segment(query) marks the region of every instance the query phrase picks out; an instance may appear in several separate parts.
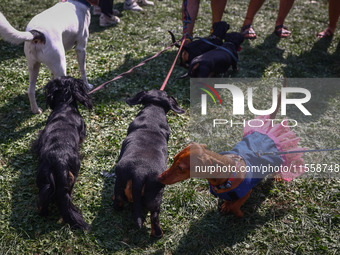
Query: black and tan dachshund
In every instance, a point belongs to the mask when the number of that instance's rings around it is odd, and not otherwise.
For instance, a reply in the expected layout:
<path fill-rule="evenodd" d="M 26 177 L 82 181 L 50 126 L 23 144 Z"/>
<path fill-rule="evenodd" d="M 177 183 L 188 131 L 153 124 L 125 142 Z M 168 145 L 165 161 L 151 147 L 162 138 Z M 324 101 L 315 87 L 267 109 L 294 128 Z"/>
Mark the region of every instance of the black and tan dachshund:
<path fill-rule="evenodd" d="M 113 200 L 115 210 L 122 209 L 124 201 L 133 202 L 134 213 L 139 229 L 143 226 L 142 211 L 144 207 L 151 212 L 151 226 L 152 230 L 151 235 L 155 237 L 161 237 L 163 234 L 159 221 L 159 213 L 164 189 L 164 185 L 159 182 L 158 177 L 166 168 L 168 148 L 167 145 L 170 133 L 170 129 L 168 123 L 166 115 L 170 109 L 177 113 L 184 113 L 184 110 L 181 109 L 174 98 L 167 95 L 166 91 L 152 90 L 147 92 L 145 91 L 139 93 L 134 97 L 127 100 L 128 105 L 133 105 L 142 104 L 144 107 L 129 126 L 127 136 L 123 142 L 118 162 L 115 168 L 116 177 Z"/>
<path fill-rule="evenodd" d="M 215 75 L 227 72 L 230 66 L 232 66 L 233 71 L 238 71 L 237 63 L 238 59 L 238 53 L 240 46 L 243 42 L 244 38 L 241 33 L 233 32 L 225 34 L 225 41 L 221 47 L 222 48 L 216 48 L 196 57 L 191 61 L 190 66 L 187 73 L 180 78 L 184 78 L 188 76 L 193 77 L 204 78 L 211 77 Z"/>
<path fill-rule="evenodd" d="M 39 189 L 38 210 L 40 215 L 45 216 L 48 214 L 48 205 L 55 199 L 63 220 L 73 228 L 88 229 L 88 225 L 72 202 L 71 194 L 80 169 L 79 145 L 84 141 L 86 134 L 86 129 L 84 121 L 79 112 L 77 102 L 81 103 L 88 109 L 92 109 L 92 103 L 87 91 L 87 86 L 82 80 L 64 76 L 50 81 L 45 88 L 47 105 L 53 110 L 48 119 L 45 127 L 40 133 L 38 138 L 33 144 L 32 149 L 39 158 L 39 163 L 36 180 L 37 185 Z"/>
<path fill-rule="evenodd" d="M 207 43 L 199 39 L 191 41 L 191 42 L 183 46 L 182 53 L 181 51 L 180 58 L 180 65 L 187 67 L 189 67 L 190 64 L 193 59 L 198 56 L 202 54 L 215 48 L 214 44 L 215 45 L 221 45 L 223 44 L 223 40 L 229 28 L 229 23 L 228 25 L 225 21 L 221 21 L 219 22 L 215 22 L 213 25 L 212 32 L 210 36 L 203 38 L 206 40 L 213 44 L 213 45 Z M 176 40 L 173 34 L 169 31 L 170 34 L 172 38 L 172 41 L 175 42 Z M 178 47 L 180 46 L 176 44 L 177 48 Z"/>

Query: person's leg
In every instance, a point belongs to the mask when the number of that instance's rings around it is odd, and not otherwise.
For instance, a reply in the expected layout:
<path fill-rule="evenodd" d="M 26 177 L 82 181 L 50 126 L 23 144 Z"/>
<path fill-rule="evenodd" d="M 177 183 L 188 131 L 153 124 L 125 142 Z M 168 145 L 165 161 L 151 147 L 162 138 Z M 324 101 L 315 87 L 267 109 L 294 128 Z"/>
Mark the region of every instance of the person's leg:
<path fill-rule="evenodd" d="M 328 27 L 317 35 L 320 38 L 331 36 L 333 35 L 336 29 L 337 25 L 340 15 L 340 1 L 338 0 L 330 0 L 329 3 L 328 13 L 329 15 L 329 22 Z"/>
<path fill-rule="evenodd" d="M 113 4 L 113 0 L 100 0 L 99 7 L 100 5 L 101 11 L 101 12 L 110 18 L 113 13 L 112 12 Z"/>
<path fill-rule="evenodd" d="M 193 35 L 193 31 L 195 22 L 198 12 L 199 8 L 200 0 L 184 0 L 182 6 L 182 19 L 184 28 L 183 29 L 183 34 L 187 33 L 191 36 Z M 190 23 L 185 22 L 188 21 L 189 17 L 187 15 L 189 14 L 191 21 Z"/>
<path fill-rule="evenodd" d="M 332 32 L 334 33 L 337 26 L 338 21 L 340 16 L 340 1 L 338 0 L 330 0 L 329 5 L 329 23 L 328 27 L 333 30 Z"/>
<path fill-rule="evenodd" d="M 244 20 L 243 25 L 241 29 L 241 33 L 243 34 L 244 38 L 249 39 L 255 39 L 257 36 L 254 30 L 253 31 L 252 25 L 254 18 L 256 14 L 262 6 L 265 1 L 266 0 L 250 0 L 247 11 L 246 16 Z"/>
<path fill-rule="evenodd" d="M 245 19 L 243 23 L 243 26 L 250 25 L 253 23 L 253 20 L 255 16 L 258 11 L 262 6 L 265 1 L 266 0 L 250 0 L 248 7 L 248 8 Z"/>
<path fill-rule="evenodd" d="M 222 18 L 227 2 L 227 0 L 211 0 L 212 19 L 212 23 L 218 22 L 222 20 Z"/>
<path fill-rule="evenodd" d="M 276 21 L 276 25 L 275 26 L 283 25 L 284 21 L 292 7 L 294 2 L 294 0 L 280 0 L 280 4 L 278 16 Z"/>
<path fill-rule="evenodd" d="M 291 34 L 291 33 L 286 26 L 283 25 L 284 21 L 292 7 L 294 2 L 294 0 L 280 0 L 280 5 L 278 15 L 275 26 L 275 31 L 274 29 L 275 34 L 281 38 L 285 38 L 290 36 Z"/>

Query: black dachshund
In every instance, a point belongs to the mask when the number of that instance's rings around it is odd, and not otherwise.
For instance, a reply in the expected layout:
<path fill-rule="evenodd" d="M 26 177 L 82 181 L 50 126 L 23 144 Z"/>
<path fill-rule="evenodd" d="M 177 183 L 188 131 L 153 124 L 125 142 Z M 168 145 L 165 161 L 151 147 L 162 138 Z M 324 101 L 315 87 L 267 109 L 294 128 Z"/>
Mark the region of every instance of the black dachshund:
<path fill-rule="evenodd" d="M 32 147 L 33 151 L 38 155 L 39 161 L 36 182 L 39 189 L 38 210 L 40 215 L 44 216 L 48 214 L 48 207 L 51 201 L 55 198 L 56 202 L 64 221 L 69 224 L 72 228 L 88 229 L 88 225 L 72 202 L 71 195 L 72 190 L 77 178 L 80 168 L 79 146 L 84 141 L 86 134 L 86 129 L 85 124 L 78 110 L 77 101 L 89 109 L 92 109 L 92 103 L 87 91 L 87 86 L 82 80 L 64 76 L 50 81 L 45 88 L 47 106 L 49 106 L 52 110 L 45 127 L 41 132 Z"/>
<path fill-rule="evenodd" d="M 135 97 L 126 100 L 129 105 L 141 104 L 145 106 L 139 113 L 134 120 L 129 126 L 127 136 L 123 142 L 118 162 L 115 169 L 116 177 L 113 200 L 115 209 L 118 210 L 122 208 L 124 201 L 133 202 L 135 217 L 139 228 L 143 226 L 142 213 L 142 207 L 151 212 L 151 224 L 152 230 L 151 235 L 155 237 L 161 237 L 163 233 L 159 223 L 159 213 L 164 189 L 164 185 L 159 182 L 158 175 L 166 170 L 167 156 L 168 149 L 167 147 L 170 131 L 166 115 L 169 110 L 173 110 L 177 113 L 184 113 L 173 97 L 169 97 L 165 91 L 155 90 L 139 92 Z"/>
<path fill-rule="evenodd" d="M 193 77 L 204 78 L 211 77 L 215 75 L 227 72 L 230 66 L 232 66 L 233 71 L 238 71 L 237 63 L 238 61 L 238 51 L 240 50 L 240 46 L 243 42 L 244 38 L 241 33 L 233 32 L 225 35 L 225 41 L 221 47 L 224 48 L 217 48 L 209 51 L 201 55 L 194 58 L 191 63 L 187 73 L 180 78 L 184 78 L 188 76 Z"/>
<path fill-rule="evenodd" d="M 203 38 L 206 40 L 213 44 L 213 45 L 212 45 L 205 42 L 199 39 L 193 41 L 183 46 L 182 53 L 181 51 L 180 58 L 180 65 L 187 67 L 188 67 L 193 59 L 198 56 L 202 54 L 215 48 L 217 46 L 213 46 L 216 45 L 221 45 L 223 44 L 223 40 L 229 28 L 229 23 L 228 25 L 225 21 L 222 21 L 218 22 L 214 22 L 212 32 L 210 36 Z M 172 37 L 172 41 L 175 42 L 176 40 L 174 36 L 171 31 L 168 31 Z M 180 46 L 176 44 L 177 48 L 178 47 Z"/>

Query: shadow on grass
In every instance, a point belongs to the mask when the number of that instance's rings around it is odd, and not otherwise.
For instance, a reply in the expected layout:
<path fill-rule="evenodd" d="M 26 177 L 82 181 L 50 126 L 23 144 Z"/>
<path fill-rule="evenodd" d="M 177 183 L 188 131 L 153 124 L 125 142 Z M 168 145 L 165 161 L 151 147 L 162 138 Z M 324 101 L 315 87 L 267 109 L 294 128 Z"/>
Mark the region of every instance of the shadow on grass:
<path fill-rule="evenodd" d="M 243 77 L 258 77 L 256 78 L 262 77 L 266 70 L 268 66 L 275 62 L 276 63 L 280 63 L 284 62 L 283 53 L 285 51 L 277 47 L 280 40 L 275 34 L 269 34 L 265 39 L 262 44 L 255 46 L 257 47 L 251 48 L 249 40 L 245 40 L 243 44 L 243 49 L 240 53 L 240 60 L 241 60 L 240 64 L 241 70 L 239 75 Z"/>
<path fill-rule="evenodd" d="M 263 42 L 263 43 L 252 48 L 249 41 L 247 39 L 243 44 L 243 49 L 240 53 L 240 64 L 241 70 L 238 76 L 245 77 L 262 77 L 265 73 L 268 67 L 275 63 L 280 64 L 285 64 L 282 68 L 284 77 L 291 78 L 319 78 L 340 77 L 340 43 L 338 43 L 336 50 L 333 54 L 327 52 L 332 42 L 332 38 L 315 39 L 315 42 L 311 50 L 295 55 L 291 54 L 286 57 L 284 55 L 285 50 L 278 47 L 277 46 L 280 40 L 288 40 L 286 39 L 279 39 L 274 33 L 267 36 Z"/>
<path fill-rule="evenodd" d="M 33 163 L 31 150 L 28 150 L 24 152 L 16 155 L 11 158 L 10 165 L 14 174 L 19 172 L 19 178 L 15 179 L 12 187 L 11 198 L 11 205 L 10 226 L 20 234 L 24 233 L 23 237 L 29 239 L 36 239 L 39 235 L 53 231 L 60 228 L 56 223 L 59 220 L 60 216 L 55 205 L 51 205 L 50 210 L 50 216 L 45 217 L 41 217 L 38 215 L 37 204 L 36 205 L 38 191 L 35 182 L 36 165 Z"/>
<path fill-rule="evenodd" d="M 217 250 L 222 249 L 220 252 L 226 247 L 230 247 L 245 240 L 250 233 L 254 232 L 255 229 L 261 227 L 274 218 L 276 220 L 282 218 L 287 212 L 288 205 L 282 205 L 282 208 L 267 208 L 265 212 L 260 214 L 257 210 L 261 205 L 265 199 L 269 196 L 269 192 L 273 186 L 273 179 L 266 179 L 252 190 L 253 191 L 250 197 L 242 207 L 242 210 L 245 214 L 244 218 L 238 219 L 233 215 L 221 215 L 218 211 L 210 212 L 203 217 L 190 223 L 190 227 L 188 231 L 181 239 L 178 246 L 172 254 L 214 254 Z"/>
<path fill-rule="evenodd" d="M 151 230 L 150 223 L 145 222 L 143 228 L 139 229 L 134 219 L 133 206 L 129 203 L 124 204 L 124 208 L 120 211 L 114 210 L 113 205 L 112 198 L 114 191 L 114 177 L 105 178 L 105 183 L 102 192 L 101 208 L 92 223 L 91 228 L 91 232 L 102 247 L 109 251 L 114 252 L 125 250 L 140 249 L 141 251 L 159 240 L 150 236 Z"/>
<path fill-rule="evenodd" d="M 340 93 L 339 79 L 335 78 L 306 78 L 302 79 L 288 79 L 288 87 L 298 87 L 307 89 L 311 93 L 311 97 L 309 101 L 304 103 L 304 107 L 313 115 L 309 116 L 305 115 L 294 105 L 287 105 L 287 114 L 291 117 L 295 119 L 300 123 L 316 123 L 323 120 L 328 117 L 325 113 L 329 110 L 330 104 L 332 101 L 339 97 Z M 289 98 L 301 98 L 301 96 L 293 95 L 289 95 Z"/>
<path fill-rule="evenodd" d="M 0 135 L 1 133 L 0 143 L 2 146 L 6 146 L 20 139 L 28 134 L 33 132 L 36 130 L 41 128 L 44 124 L 44 122 L 38 122 L 31 126 L 27 125 L 21 129 L 22 124 L 32 117 L 32 112 L 31 112 L 28 98 L 27 94 L 21 94 L 6 100 L 6 104 L 2 107 L 0 107 Z M 42 89 L 38 89 L 36 95 L 38 104 L 42 105 L 41 101 L 43 97 L 42 93 Z"/>
<path fill-rule="evenodd" d="M 0 40 L 0 63 L 6 60 L 11 59 L 15 59 L 21 57 L 25 55 L 24 52 L 23 44 L 18 45 L 14 45 L 6 42 L 2 40 Z"/>
<path fill-rule="evenodd" d="M 332 38 L 328 37 L 328 38 L 317 39 L 313 46 L 311 50 L 303 53 L 299 55 L 289 55 L 285 61 L 287 64 L 285 68 L 283 69 L 285 77 L 292 78 L 319 78 L 340 77 L 340 41 L 338 44 L 335 52 L 331 54 L 327 51 L 330 46 L 332 42 Z"/>

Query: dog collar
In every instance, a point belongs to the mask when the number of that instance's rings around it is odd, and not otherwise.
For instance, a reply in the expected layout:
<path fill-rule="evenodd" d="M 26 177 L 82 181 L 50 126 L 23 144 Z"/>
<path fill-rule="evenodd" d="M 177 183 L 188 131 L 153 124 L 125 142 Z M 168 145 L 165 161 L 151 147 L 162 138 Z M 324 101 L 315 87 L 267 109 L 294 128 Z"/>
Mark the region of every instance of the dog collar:
<path fill-rule="evenodd" d="M 211 185 L 211 188 L 216 192 L 217 192 L 222 189 L 227 189 L 231 188 L 232 182 L 235 176 L 235 173 L 234 172 L 232 173 L 233 177 L 228 178 L 226 182 L 222 184 L 217 185 L 215 186 L 216 185 Z"/>
<path fill-rule="evenodd" d="M 236 176 L 236 172 L 233 171 L 230 177 L 224 183 L 217 185 L 210 185 L 213 191 L 217 193 L 219 190 L 226 189 L 230 189 L 233 181 L 234 180 Z M 239 165 L 242 159 L 242 157 L 235 154 L 233 154 L 232 157 L 234 160 L 236 166 L 236 170 L 239 170 Z"/>

